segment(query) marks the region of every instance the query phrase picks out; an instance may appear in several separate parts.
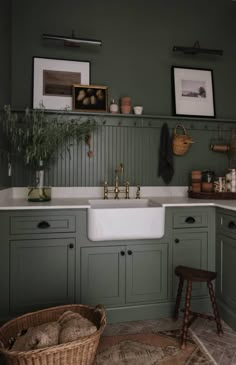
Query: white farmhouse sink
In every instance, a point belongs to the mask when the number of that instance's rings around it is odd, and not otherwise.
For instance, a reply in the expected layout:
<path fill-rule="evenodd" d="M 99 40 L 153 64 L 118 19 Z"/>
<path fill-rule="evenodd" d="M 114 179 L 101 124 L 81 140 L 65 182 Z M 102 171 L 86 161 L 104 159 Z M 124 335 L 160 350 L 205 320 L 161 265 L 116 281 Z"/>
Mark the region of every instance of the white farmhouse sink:
<path fill-rule="evenodd" d="M 155 202 L 150 199 L 138 199 L 116 200 L 104 200 L 89 200 L 90 207 L 88 210 L 88 238 L 93 241 L 137 239 L 149 239 L 160 238 L 164 235 L 165 221 L 165 207 L 162 207 L 161 204 Z"/>

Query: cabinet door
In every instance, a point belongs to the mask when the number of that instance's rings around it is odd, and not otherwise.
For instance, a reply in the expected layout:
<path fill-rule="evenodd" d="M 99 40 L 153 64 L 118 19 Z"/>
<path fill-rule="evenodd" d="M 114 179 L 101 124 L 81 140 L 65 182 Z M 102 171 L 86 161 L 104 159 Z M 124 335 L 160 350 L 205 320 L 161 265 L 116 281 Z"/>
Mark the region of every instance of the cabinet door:
<path fill-rule="evenodd" d="M 27 240 L 14 240 L 10 242 L 10 310 L 12 314 L 25 312 L 31 310 L 62 304 L 74 303 L 74 263 L 75 253 L 74 255 L 75 239 L 49 239 Z"/>
<path fill-rule="evenodd" d="M 155 301 L 167 299 L 168 277 L 168 243 L 157 244 L 131 245 L 126 248 L 126 271 L 127 275 L 126 280 L 126 299 L 127 303 Z"/>
<path fill-rule="evenodd" d="M 95 305 L 95 304 L 114 305 L 120 305 L 125 303 L 125 246 L 113 246 L 109 247 L 97 247 L 81 248 L 81 267 L 82 271 L 81 278 L 82 300 L 83 303 Z"/>
<path fill-rule="evenodd" d="M 208 236 L 207 232 L 197 232 L 197 231 L 189 233 L 178 232 L 178 230 L 175 230 L 173 240 L 173 279 L 174 287 L 173 296 L 176 297 L 176 292 L 178 285 L 178 279 L 174 272 L 176 266 L 181 265 L 208 270 Z M 206 295 L 208 291 L 206 283 L 193 283 L 192 292 L 192 296 L 199 296 Z"/>
<path fill-rule="evenodd" d="M 223 235 L 218 237 L 217 241 L 216 254 L 216 261 L 217 273 L 216 288 L 217 296 L 221 300 L 226 303 L 226 305 L 230 308 L 235 312 L 236 310 L 236 288 L 235 284 L 236 270 L 236 243 L 235 239 Z"/>

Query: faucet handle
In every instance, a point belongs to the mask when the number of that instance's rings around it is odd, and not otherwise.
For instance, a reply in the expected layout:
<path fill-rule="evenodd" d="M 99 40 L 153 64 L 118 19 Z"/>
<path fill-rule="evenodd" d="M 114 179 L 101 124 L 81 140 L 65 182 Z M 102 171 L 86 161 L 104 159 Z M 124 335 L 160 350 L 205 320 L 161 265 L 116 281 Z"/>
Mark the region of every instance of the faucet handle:
<path fill-rule="evenodd" d="M 126 181 L 125 186 L 125 199 L 129 199 L 129 188 L 130 184 L 129 181 Z"/>
<path fill-rule="evenodd" d="M 106 180 L 104 183 L 104 199 L 108 199 L 108 183 Z"/>
<path fill-rule="evenodd" d="M 140 185 L 137 185 L 136 195 L 136 199 L 140 199 Z"/>

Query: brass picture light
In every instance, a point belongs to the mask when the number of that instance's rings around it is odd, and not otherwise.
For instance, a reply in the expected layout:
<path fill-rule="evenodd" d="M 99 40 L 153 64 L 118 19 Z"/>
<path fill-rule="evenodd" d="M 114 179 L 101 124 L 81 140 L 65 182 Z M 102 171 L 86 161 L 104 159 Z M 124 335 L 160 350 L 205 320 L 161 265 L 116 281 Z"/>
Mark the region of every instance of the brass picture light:
<path fill-rule="evenodd" d="M 173 52 L 181 52 L 185 54 L 195 55 L 196 54 L 202 54 L 215 55 L 222 56 L 223 54 L 223 50 L 214 49 L 210 49 L 202 48 L 200 46 L 199 41 L 196 41 L 192 47 L 177 46 L 173 46 Z"/>
<path fill-rule="evenodd" d="M 43 40 L 50 40 L 54 41 L 63 42 L 64 46 L 74 47 L 78 47 L 81 45 L 95 45 L 100 46 L 102 45 L 102 41 L 101 40 L 91 39 L 79 38 L 75 37 L 74 33 L 73 31 L 71 36 L 64 36 L 48 34 L 43 34 L 42 36 Z"/>

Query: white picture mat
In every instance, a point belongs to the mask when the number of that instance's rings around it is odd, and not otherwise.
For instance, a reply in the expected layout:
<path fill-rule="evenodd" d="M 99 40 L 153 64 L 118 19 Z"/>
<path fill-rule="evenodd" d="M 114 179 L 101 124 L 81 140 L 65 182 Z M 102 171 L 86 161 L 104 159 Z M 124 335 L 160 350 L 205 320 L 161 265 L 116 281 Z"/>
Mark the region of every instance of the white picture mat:
<path fill-rule="evenodd" d="M 176 114 L 188 115 L 205 116 L 214 116 L 214 107 L 213 88 L 212 75 L 211 71 L 207 70 L 188 69 L 182 68 L 174 68 L 174 78 L 175 94 Z M 189 80 L 199 82 L 204 82 L 206 90 L 206 98 L 186 97 L 182 96 L 182 80 Z"/>
<path fill-rule="evenodd" d="M 50 109 L 55 110 L 69 108 L 67 109 L 72 110 L 72 96 L 57 96 L 43 95 L 43 70 L 65 71 L 74 72 L 81 72 L 81 84 L 90 85 L 90 61 L 75 61 L 63 60 L 40 58 L 34 57 L 34 63 L 33 86 L 33 108 L 39 108 L 42 103 L 46 109 Z"/>

